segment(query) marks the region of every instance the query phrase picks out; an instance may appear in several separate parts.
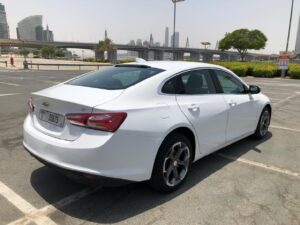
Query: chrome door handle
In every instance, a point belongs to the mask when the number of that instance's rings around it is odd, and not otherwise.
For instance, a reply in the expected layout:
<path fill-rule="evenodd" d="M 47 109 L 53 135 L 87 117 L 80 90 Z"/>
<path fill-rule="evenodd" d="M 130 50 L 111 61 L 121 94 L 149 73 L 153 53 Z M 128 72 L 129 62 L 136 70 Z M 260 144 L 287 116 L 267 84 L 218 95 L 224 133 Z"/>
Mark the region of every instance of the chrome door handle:
<path fill-rule="evenodd" d="M 228 102 L 229 106 L 232 107 L 236 106 L 237 104 L 237 103 L 231 100 L 231 101 Z"/>
<path fill-rule="evenodd" d="M 198 111 L 199 110 L 199 106 L 196 104 L 190 104 L 192 105 L 188 106 L 188 109 L 194 112 Z"/>

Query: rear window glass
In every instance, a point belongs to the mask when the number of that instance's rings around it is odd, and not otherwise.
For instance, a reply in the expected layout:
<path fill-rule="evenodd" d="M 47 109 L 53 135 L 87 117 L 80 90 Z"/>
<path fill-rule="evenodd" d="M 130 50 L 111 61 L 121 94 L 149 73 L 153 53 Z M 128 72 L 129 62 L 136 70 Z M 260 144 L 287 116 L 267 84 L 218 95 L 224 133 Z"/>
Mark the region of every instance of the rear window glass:
<path fill-rule="evenodd" d="M 66 84 L 95 88 L 112 90 L 125 89 L 146 79 L 164 71 L 160 69 L 149 67 L 123 65 L 125 66 L 118 66 L 103 70 L 99 71 L 92 72 L 70 81 Z"/>

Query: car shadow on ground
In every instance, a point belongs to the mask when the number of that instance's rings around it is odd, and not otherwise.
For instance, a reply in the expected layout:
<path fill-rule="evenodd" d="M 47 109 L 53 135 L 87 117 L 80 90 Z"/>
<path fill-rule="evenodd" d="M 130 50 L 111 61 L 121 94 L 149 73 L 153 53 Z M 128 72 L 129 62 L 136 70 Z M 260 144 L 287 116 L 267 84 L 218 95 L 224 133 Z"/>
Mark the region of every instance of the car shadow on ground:
<path fill-rule="evenodd" d="M 111 188 L 103 188 L 96 192 L 67 206 L 60 208 L 51 216 L 59 220 L 65 219 L 63 213 L 72 217 L 96 223 L 117 223 L 147 211 L 171 200 L 186 192 L 205 179 L 233 161 L 217 156 L 215 153 L 194 163 L 187 179 L 183 186 L 175 192 L 170 194 L 162 194 L 155 191 L 150 188 L 144 183 L 136 183 L 124 186 Z M 54 172 L 46 167 L 42 167 L 32 172 L 31 183 L 36 192 L 46 201 L 51 204 L 58 200 L 56 196 L 58 192 L 61 198 L 68 195 L 62 196 L 65 188 L 71 189 L 74 184 L 74 192 L 84 188 L 84 187 L 63 177 L 59 174 Z M 230 150 L 234 150 L 235 157 L 241 156 L 250 151 L 254 151 L 260 155 L 261 151 L 258 146 L 272 137 L 272 133 L 269 132 L 267 136 L 262 140 L 257 141 L 250 138 L 247 138 L 220 150 L 223 154 Z M 69 194 L 69 190 L 64 192 Z"/>

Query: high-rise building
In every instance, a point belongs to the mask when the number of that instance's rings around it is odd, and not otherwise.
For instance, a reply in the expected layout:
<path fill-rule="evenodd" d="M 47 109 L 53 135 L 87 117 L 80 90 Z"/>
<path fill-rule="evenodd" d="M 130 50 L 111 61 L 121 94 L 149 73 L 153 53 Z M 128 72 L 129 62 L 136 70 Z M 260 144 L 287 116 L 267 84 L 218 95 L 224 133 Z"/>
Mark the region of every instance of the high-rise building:
<path fill-rule="evenodd" d="M 44 41 L 44 30 L 42 26 L 38 26 L 35 28 L 36 36 L 36 40 L 40 41 Z"/>
<path fill-rule="evenodd" d="M 164 47 L 169 47 L 169 29 L 167 26 L 165 29 L 165 38 Z"/>
<path fill-rule="evenodd" d="M 9 27 L 7 21 L 6 13 L 5 8 L 5 6 L 0 3 L 0 39 L 9 39 Z"/>
<path fill-rule="evenodd" d="M 105 38 L 104 36 L 105 40 L 108 39 L 108 35 L 106 27 L 105 29 L 105 36 L 104 34 Z"/>
<path fill-rule="evenodd" d="M 143 45 L 142 40 L 143 39 L 137 39 L 136 44 L 138 46 L 142 46 Z"/>
<path fill-rule="evenodd" d="M 174 44 L 175 42 L 174 47 L 178 48 L 179 46 L 179 32 L 175 32 L 175 40 Z M 174 33 L 171 37 L 171 47 L 173 47 L 173 43 L 174 37 L 173 39 Z"/>
<path fill-rule="evenodd" d="M 134 40 L 131 40 L 129 43 L 129 45 L 134 46 L 136 45 Z"/>
<path fill-rule="evenodd" d="M 152 33 L 151 32 L 149 45 L 152 46 L 154 45 L 154 41 Z"/>
<path fill-rule="evenodd" d="M 46 30 L 44 30 L 42 20 L 43 22 L 43 16 L 41 15 L 33 15 L 35 16 L 30 16 L 25 18 L 18 23 L 17 32 L 17 37 L 18 39 L 27 40 L 33 40 L 42 41 L 53 42 L 54 38 L 53 31 L 49 30 L 48 24 Z"/>
<path fill-rule="evenodd" d="M 49 30 L 49 26 L 47 25 L 46 31 L 45 29 L 43 32 L 44 41 L 48 42 L 52 42 L 54 41 L 53 32 L 54 31 Z"/>
<path fill-rule="evenodd" d="M 9 31 L 9 27 L 7 21 L 6 13 L 5 8 L 5 6 L 0 3 L 0 39 L 8 39 L 10 38 Z M 8 52 L 9 50 L 9 48 L 7 47 L 1 47 L 1 52 Z"/>
<path fill-rule="evenodd" d="M 296 53 L 300 53 L 300 16 L 299 18 L 298 30 L 297 35 L 296 44 L 295 51 Z"/>
<path fill-rule="evenodd" d="M 18 39 L 29 40 L 37 40 L 36 29 L 38 27 L 42 27 L 42 15 L 33 15 L 35 16 L 30 16 L 25 18 L 18 23 L 17 31 L 18 37 Z"/>
<path fill-rule="evenodd" d="M 145 40 L 144 42 L 143 40 L 143 46 L 145 47 L 149 47 L 149 42 Z"/>
<path fill-rule="evenodd" d="M 189 37 L 187 37 L 185 48 L 190 48 L 189 39 Z"/>

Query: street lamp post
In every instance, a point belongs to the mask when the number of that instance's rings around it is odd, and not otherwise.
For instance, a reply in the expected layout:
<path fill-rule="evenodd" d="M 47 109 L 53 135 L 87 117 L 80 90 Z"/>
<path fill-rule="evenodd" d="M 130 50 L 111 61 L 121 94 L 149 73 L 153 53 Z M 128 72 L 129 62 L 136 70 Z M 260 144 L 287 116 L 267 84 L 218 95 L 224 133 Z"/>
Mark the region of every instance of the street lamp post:
<path fill-rule="evenodd" d="M 172 1 L 174 4 L 174 14 L 173 29 L 173 41 L 172 39 L 173 43 L 172 45 L 173 49 L 173 60 L 175 60 L 175 41 L 176 25 L 176 8 L 177 2 L 181 2 L 186 0 L 172 0 Z"/>
<path fill-rule="evenodd" d="M 209 46 L 212 44 L 209 42 L 201 42 L 202 45 L 204 45 L 206 51 L 208 45 Z"/>
<path fill-rule="evenodd" d="M 290 17 L 289 26 L 288 33 L 287 42 L 286 49 L 286 53 L 288 53 L 289 44 L 290 36 L 291 26 L 293 15 L 294 1 L 295 0 L 292 0 L 292 3 Z"/>

